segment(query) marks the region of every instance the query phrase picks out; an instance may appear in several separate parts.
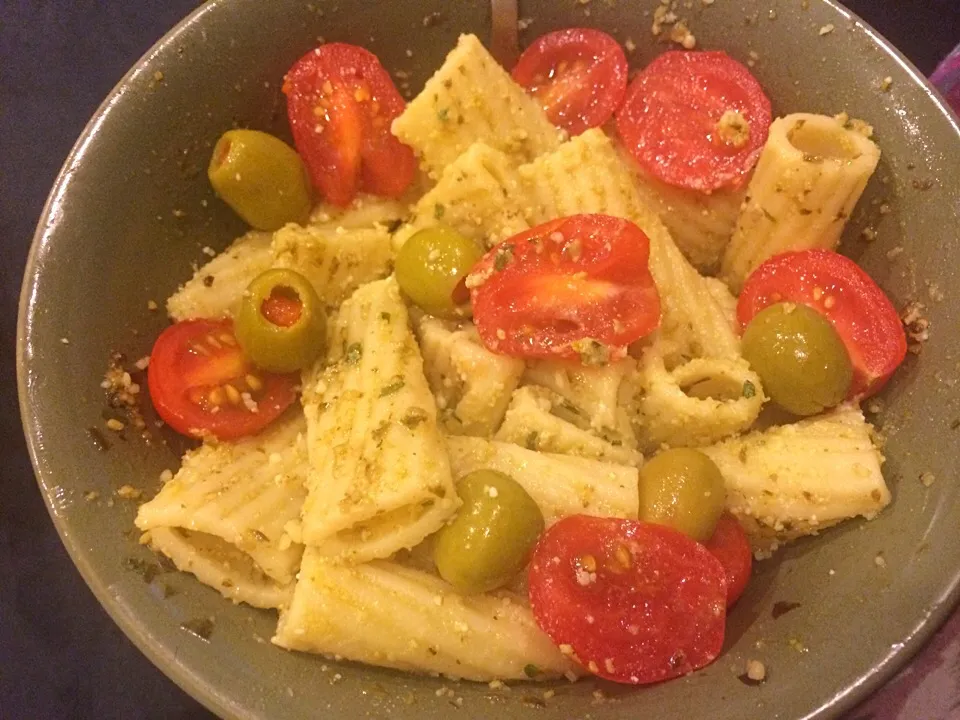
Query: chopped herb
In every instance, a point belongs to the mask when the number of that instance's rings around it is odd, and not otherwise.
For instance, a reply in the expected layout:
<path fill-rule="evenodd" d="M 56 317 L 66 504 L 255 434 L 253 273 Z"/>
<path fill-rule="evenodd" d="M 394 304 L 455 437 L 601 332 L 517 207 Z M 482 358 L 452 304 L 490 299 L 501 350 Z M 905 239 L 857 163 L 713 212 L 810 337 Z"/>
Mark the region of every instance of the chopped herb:
<path fill-rule="evenodd" d="M 411 430 L 417 427 L 421 423 L 426 421 L 429 417 L 426 411 L 419 407 L 411 407 L 401 420 L 401 423 Z"/>
<path fill-rule="evenodd" d="M 753 398 L 756 394 L 756 389 L 754 385 L 751 381 L 747 380 L 743 382 L 742 395 L 745 398 Z"/>
<path fill-rule="evenodd" d="M 783 601 L 776 601 L 772 609 L 771 613 L 772 619 L 776 619 L 802 606 L 801 603 L 797 602 Z"/>
<path fill-rule="evenodd" d="M 396 376 L 386 385 L 380 391 L 379 397 L 383 398 L 396 393 L 404 387 L 405 383 L 404 379 L 400 376 Z"/>
<path fill-rule="evenodd" d="M 608 364 L 610 360 L 611 351 L 609 347 L 592 338 L 583 338 L 583 339 L 572 342 L 571 346 L 580 356 L 581 363 L 585 366 L 602 366 Z"/>
<path fill-rule="evenodd" d="M 443 204 L 437 203 L 434 208 L 434 217 L 438 220 L 442 219 L 445 213 L 445 207 Z"/>
<path fill-rule="evenodd" d="M 764 208 L 762 207 L 760 208 L 765 217 L 771 222 L 776 223 L 777 221 L 775 217 L 768 211 Z"/>
<path fill-rule="evenodd" d="M 268 542 L 269 538 L 262 532 L 256 529 L 252 529 L 252 533 L 256 540 L 260 542 Z"/>
<path fill-rule="evenodd" d="M 145 583 L 151 583 L 155 577 L 165 571 L 163 567 L 156 563 L 143 560 L 137 558 L 129 557 L 123 560 L 122 565 L 126 570 L 130 570 L 140 575 Z"/>
<path fill-rule="evenodd" d="M 387 229 L 390 234 L 395 233 L 400 227 L 403 223 L 402 219 L 396 218 L 398 219 L 391 220 L 387 225 Z"/>
<path fill-rule="evenodd" d="M 345 354 L 345 362 L 350 365 L 354 365 L 358 364 L 362 356 L 362 345 L 359 343 L 354 343 L 347 347 Z"/>
<path fill-rule="evenodd" d="M 559 407 L 565 410 L 570 413 L 578 416 L 582 415 L 582 411 L 577 407 L 573 403 L 567 399 L 564 399 L 559 402 Z"/>
<path fill-rule="evenodd" d="M 950 428 L 954 430 L 960 428 L 960 419 L 954 419 L 950 424 Z"/>
<path fill-rule="evenodd" d="M 525 445 L 527 449 L 532 450 L 537 450 L 538 446 L 538 441 L 539 433 L 536 431 L 531 431 L 527 436 L 525 440 Z"/>
<path fill-rule="evenodd" d="M 203 279 L 203 285 L 209 288 L 214 284 L 215 280 L 214 276 L 210 275 L 206 275 Z"/>
<path fill-rule="evenodd" d="M 513 252 L 514 248 L 512 244 L 505 244 L 500 246 L 494 258 L 494 268 L 497 272 L 504 270 L 513 258 Z"/>
<path fill-rule="evenodd" d="M 383 421 L 371 432 L 371 436 L 374 441 L 378 443 L 382 440 L 386 433 L 389 428 L 389 422 Z"/>
<path fill-rule="evenodd" d="M 213 632 L 213 623 L 211 619 L 207 618 L 188 620 L 180 625 L 181 628 L 190 632 L 202 640 L 207 641 Z"/>
<path fill-rule="evenodd" d="M 807 208 L 799 208 L 799 213 L 804 216 L 810 215 L 813 211 Z"/>
<path fill-rule="evenodd" d="M 380 313 L 380 319 L 384 321 L 384 322 L 390 322 L 392 317 L 390 313 L 385 311 Z"/>
<path fill-rule="evenodd" d="M 448 120 L 449 108 L 443 108 L 437 110 L 437 115 L 438 119 L 442 122 L 446 122 Z"/>

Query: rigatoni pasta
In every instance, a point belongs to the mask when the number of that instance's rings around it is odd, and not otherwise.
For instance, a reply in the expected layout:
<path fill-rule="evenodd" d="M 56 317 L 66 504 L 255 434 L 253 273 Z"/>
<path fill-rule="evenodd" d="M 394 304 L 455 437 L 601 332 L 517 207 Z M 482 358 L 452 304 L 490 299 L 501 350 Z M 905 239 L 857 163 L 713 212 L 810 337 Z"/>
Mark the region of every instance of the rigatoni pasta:
<path fill-rule="evenodd" d="M 449 677 L 482 680 L 497 678 L 516 680 L 530 679 L 530 665 L 545 678 L 567 675 L 576 678 L 577 666 L 538 628 L 523 599 L 510 594 L 462 596 L 433 574 L 383 561 L 350 566 L 330 562 L 311 548 L 305 555 L 300 577 L 290 607 L 282 612 L 274 643 L 289 649 L 308 651 L 409 671 L 443 674 Z"/>
<path fill-rule="evenodd" d="M 393 123 L 392 130 L 395 135 L 415 150 L 424 169 L 435 179 L 476 141 L 524 160 L 529 160 L 556 147 L 560 140 L 560 133 L 547 119 L 542 109 L 510 77 L 474 35 L 462 35 L 456 47 L 420 93 Z"/>
<path fill-rule="evenodd" d="M 723 259 L 722 278 L 737 292 L 746 278 L 765 259 L 789 250 L 835 249 L 849 217 L 879 161 L 881 151 L 871 139 L 864 124 L 841 117 L 796 113 L 774 121 L 747 192 L 745 203 L 737 223 L 737 229 Z"/>
<path fill-rule="evenodd" d="M 289 584 L 295 576 L 303 548 L 292 541 L 285 528 L 288 522 L 299 517 L 306 494 L 304 483 L 308 470 L 305 421 L 301 412 L 293 411 L 260 435 L 234 443 L 205 444 L 187 452 L 178 471 L 153 499 L 140 506 L 136 520 L 137 527 L 142 531 L 181 530 L 215 537 L 249 557 L 256 569 L 281 585 Z"/>
<path fill-rule="evenodd" d="M 814 534 L 845 519 L 858 516 L 872 518 L 890 502 L 891 497 L 880 470 L 884 458 L 873 442 L 873 430 L 856 404 L 848 404 L 822 416 L 755 432 L 702 449 L 720 468 L 726 482 L 728 507 L 740 518 L 757 551 L 768 554 L 784 543 L 803 535 Z"/>
<path fill-rule="evenodd" d="M 310 467 L 305 483 L 307 492 L 297 536 L 327 557 L 355 562 L 387 557 L 402 549 L 412 547 L 438 529 L 459 506 L 453 487 L 449 463 L 437 425 L 435 401 L 427 385 L 419 349 L 408 324 L 408 314 L 393 278 L 366 284 L 340 307 L 328 356 L 304 375 L 304 406 Z"/>

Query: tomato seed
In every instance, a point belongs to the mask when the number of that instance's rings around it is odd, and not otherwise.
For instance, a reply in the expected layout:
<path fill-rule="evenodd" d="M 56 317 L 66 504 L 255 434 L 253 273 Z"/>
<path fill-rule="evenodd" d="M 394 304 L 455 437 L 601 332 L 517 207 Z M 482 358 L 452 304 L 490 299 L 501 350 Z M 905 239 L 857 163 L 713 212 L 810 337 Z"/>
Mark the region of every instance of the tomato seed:
<path fill-rule="evenodd" d="M 583 556 L 578 559 L 578 565 L 583 569 L 591 573 L 596 571 L 597 567 L 596 559 L 591 555 L 588 554 Z"/>
<path fill-rule="evenodd" d="M 614 555 L 616 560 L 623 569 L 627 569 L 631 567 L 632 563 L 632 557 L 629 551 L 625 545 L 621 544 L 617 546 Z"/>
<path fill-rule="evenodd" d="M 236 339 L 231 335 L 227 333 L 222 333 L 224 334 L 219 335 L 219 340 L 226 345 L 230 347 L 236 347 L 237 343 Z"/>
<path fill-rule="evenodd" d="M 225 395 L 223 389 L 219 387 L 215 387 L 208 395 L 209 402 L 215 406 L 221 405 L 226 400 Z"/>
<path fill-rule="evenodd" d="M 231 384 L 227 383 L 224 387 L 227 397 L 231 403 L 235 405 L 239 405 L 242 399 L 240 392 Z"/>
<path fill-rule="evenodd" d="M 245 377 L 246 384 L 253 391 L 258 391 L 263 388 L 263 384 L 260 379 L 255 376 L 256 375 L 248 374 Z"/>

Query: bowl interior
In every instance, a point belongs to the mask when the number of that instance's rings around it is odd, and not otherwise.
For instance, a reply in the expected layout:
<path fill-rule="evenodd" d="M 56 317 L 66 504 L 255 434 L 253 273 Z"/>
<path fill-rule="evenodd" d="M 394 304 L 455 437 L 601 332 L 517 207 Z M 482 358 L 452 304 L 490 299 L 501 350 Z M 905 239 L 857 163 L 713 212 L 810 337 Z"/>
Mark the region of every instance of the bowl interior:
<path fill-rule="evenodd" d="M 374 50 L 414 93 L 465 31 L 487 39 L 490 16 L 486 2 L 411 2 L 211 0 L 143 58 L 105 103 L 70 156 L 41 220 L 23 288 L 19 345 L 21 407 L 39 482 L 64 543 L 95 594 L 135 643 L 184 688 L 222 716 L 247 718 L 380 716 L 439 719 L 456 708 L 461 717 L 524 718 L 534 705 L 542 718 L 654 716 L 667 718 L 829 717 L 854 704 L 910 656 L 955 603 L 960 571 L 960 505 L 956 483 L 959 335 L 949 329 L 960 303 L 956 293 L 960 246 L 949 241 L 960 223 L 960 135 L 955 122 L 908 63 L 853 16 L 825 0 L 754 2 L 735 0 L 680 9 L 702 48 L 723 48 L 752 67 L 773 100 L 775 111 L 848 112 L 872 123 L 884 157 L 845 235 L 843 249 L 859 260 L 901 307 L 914 300 L 924 303 L 932 337 L 885 391 L 877 420 L 885 435 L 886 474 L 896 497 L 891 508 L 871 523 L 853 522 L 797 543 L 757 567 L 755 578 L 729 620 L 726 650 L 719 662 L 683 680 L 637 690 L 591 681 L 553 686 L 556 696 L 544 702 L 541 685 L 499 690 L 287 653 L 270 645 L 274 615 L 230 604 L 186 575 L 166 572 L 137 542 L 134 502 L 112 498 L 124 483 L 154 493 L 163 469 L 175 469 L 181 448 L 174 438 L 159 435 L 150 445 L 129 434 L 97 438 L 107 405 L 99 385 L 111 351 L 124 353 L 129 364 L 147 353 L 166 319 L 147 304 L 160 303 L 206 258 L 203 248 L 223 249 L 244 228 L 211 192 L 204 173 L 210 150 L 223 130 L 236 125 L 286 134 L 285 106 L 278 88 L 286 68 L 320 39 L 354 42 Z M 539 2 L 520 3 L 527 41 L 550 29 L 580 25 L 598 27 L 637 45 L 630 63 L 639 67 L 665 48 L 649 31 L 658 0 L 630 4 Z M 737 679 L 752 657 L 765 662 L 770 679 L 757 688 Z M 198 618 L 213 618 L 213 633 L 205 641 L 180 626 Z M 927 471 L 937 479 L 928 489 L 917 478 Z M 894 82 L 887 93 L 879 88 L 886 76 Z M 865 228 L 875 231 L 876 240 L 864 241 Z"/>

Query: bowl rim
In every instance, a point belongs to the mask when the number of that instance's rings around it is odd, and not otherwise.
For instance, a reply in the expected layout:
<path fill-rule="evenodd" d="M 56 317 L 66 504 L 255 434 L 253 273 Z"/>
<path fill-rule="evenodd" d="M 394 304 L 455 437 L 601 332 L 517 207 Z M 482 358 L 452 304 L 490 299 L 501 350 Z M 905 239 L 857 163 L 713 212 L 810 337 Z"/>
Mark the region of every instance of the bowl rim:
<path fill-rule="evenodd" d="M 95 564 L 73 538 L 64 520 L 55 511 L 51 490 L 55 483 L 52 473 L 46 466 L 38 437 L 39 423 L 28 401 L 30 394 L 28 349 L 35 306 L 33 302 L 39 258 L 47 247 L 55 223 L 54 214 L 71 182 L 72 169 L 82 160 L 89 144 L 114 106 L 123 99 L 132 80 L 147 70 L 154 57 L 209 13 L 218 13 L 231 0 L 211 0 L 193 10 L 153 44 L 117 82 L 94 112 L 65 159 L 42 209 L 31 243 L 22 281 L 18 307 L 16 347 L 18 400 L 22 426 L 35 478 L 49 515 L 72 562 L 99 603 L 128 639 L 168 678 L 207 709 L 220 717 L 250 719 L 262 717 L 250 708 L 242 707 L 200 675 L 187 670 L 176 661 L 173 652 L 146 630 L 135 610 L 116 600 L 99 574 Z M 906 666 L 960 605 L 960 572 L 959 568 L 908 636 L 882 660 L 867 671 L 854 683 L 840 690 L 826 702 L 798 720 L 825 720 L 852 709 L 882 688 L 898 671 Z M 836 0 L 815 0 L 823 5 L 858 24 L 874 45 L 894 61 L 930 99 L 951 125 L 960 143 L 960 119 L 940 93 L 903 53 L 857 14 Z"/>

